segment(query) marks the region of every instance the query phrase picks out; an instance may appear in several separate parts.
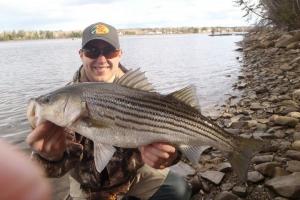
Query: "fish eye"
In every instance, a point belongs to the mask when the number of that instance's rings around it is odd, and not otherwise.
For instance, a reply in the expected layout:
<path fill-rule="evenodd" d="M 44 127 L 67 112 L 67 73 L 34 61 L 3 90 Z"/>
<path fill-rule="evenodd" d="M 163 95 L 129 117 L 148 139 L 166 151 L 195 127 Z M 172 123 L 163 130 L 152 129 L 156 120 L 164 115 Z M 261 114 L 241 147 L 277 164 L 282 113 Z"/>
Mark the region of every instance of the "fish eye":
<path fill-rule="evenodd" d="M 45 103 L 49 103 L 50 101 L 50 97 L 49 96 L 45 96 L 42 98 L 42 102 Z"/>

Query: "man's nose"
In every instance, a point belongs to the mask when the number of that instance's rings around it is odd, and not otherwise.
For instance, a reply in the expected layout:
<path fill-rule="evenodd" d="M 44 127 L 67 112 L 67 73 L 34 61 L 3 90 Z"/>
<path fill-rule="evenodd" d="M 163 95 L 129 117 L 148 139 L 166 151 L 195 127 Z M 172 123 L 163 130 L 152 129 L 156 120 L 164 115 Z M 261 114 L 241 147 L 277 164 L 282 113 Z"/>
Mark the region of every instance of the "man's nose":
<path fill-rule="evenodd" d="M 107 61 L 104 55 L 102 54 L 101 54 L 97 57 L 96 61 L 97 59 L 97 62 L 104 63 Z"/>

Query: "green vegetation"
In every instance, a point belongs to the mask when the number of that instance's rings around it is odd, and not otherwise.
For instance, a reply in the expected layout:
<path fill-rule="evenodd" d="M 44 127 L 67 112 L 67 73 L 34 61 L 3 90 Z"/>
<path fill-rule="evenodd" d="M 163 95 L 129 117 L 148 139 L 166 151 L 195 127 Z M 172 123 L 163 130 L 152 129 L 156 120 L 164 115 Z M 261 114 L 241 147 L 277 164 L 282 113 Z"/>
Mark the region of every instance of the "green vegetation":
<path fill-rule="evenodd" d="M 259 0 L 258 2 L 253 0 L 235 0 L 234 2 L 239 6 L 245 11 L 245 16 L 250 18 L 254 15 L 259 16 L 260 20 L 259 19 L 258 25 L 269 26 L 269 25 L 290 30 L 300 29 L 300 0 Z"/>
<path fill-rule="evenodd" d="M 61 31 L 27 31 L 21 30 L 17 31 L 13 30 L 14 31 L 5 31 L 0 33 L 0 41 L 15 40 L 28 40 L 45 39 L 49 39 L 68 38 L 72 38 L 81 37 L 82 33 L 81 31 L 71 31 L 67 32 Z"/>

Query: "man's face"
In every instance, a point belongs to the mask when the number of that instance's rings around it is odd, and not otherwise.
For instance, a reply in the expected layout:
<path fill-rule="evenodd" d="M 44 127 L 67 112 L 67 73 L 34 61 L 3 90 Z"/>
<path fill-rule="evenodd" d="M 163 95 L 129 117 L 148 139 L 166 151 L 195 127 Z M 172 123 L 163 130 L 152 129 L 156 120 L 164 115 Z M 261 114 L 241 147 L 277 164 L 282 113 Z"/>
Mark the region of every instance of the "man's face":
<path fill-rule="evenodd" d="M 121 50 L 113 50 L 112 46 L 106 42 L 101 40 L 92 40 L 87 44 L 83 50 L 80 50 L 80 57 L 82 61 L 84 70 L 87 77 L 89 81 L 94 82 L 112 82 L 118 72 L 118 68 L 122 54 Z M 91 56 L 91 55 L 96 55 L 99 51 L 102 53 L 98 56 Z"/>

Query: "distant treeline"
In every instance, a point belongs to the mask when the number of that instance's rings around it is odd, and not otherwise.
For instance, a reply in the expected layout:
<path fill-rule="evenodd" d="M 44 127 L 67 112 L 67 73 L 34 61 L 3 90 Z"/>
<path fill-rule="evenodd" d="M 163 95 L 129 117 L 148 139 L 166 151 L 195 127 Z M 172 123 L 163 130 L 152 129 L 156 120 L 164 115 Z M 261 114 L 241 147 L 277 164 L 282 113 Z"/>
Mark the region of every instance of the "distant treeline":
<path fill-rule="evenodd" d="M 5 31 L 0 33 L 0 41 L 15 40 L 28 40 L 45 39 L 49 39 L 68 38 L 72 38 L 81 37 L 82 33 L 81 31 L 67 31 L 69 32 L 61 31 L 28 31 L 20 30 L 16 31 L 14 30 L 12 31 Z"/>
<path fill-rule="evenodd" d="M 120 35 L 142 35 L 165 34 L 177 34 L 198 33 L 207 33 L 218 32 L 222 33 L 231 32 L 244 32 L 248 31 L 249 27 L 179 27 L 177 28 L 141 28 L 123 29 L 119 29 L 118 31 Z M 0 32 L 0 41 L 15 40 L 26 40 L 47 39 L 73 38 L 80 38 L 82 35 L 82 31 L 34 31 L 15 30 L 9 31 Z"/>

